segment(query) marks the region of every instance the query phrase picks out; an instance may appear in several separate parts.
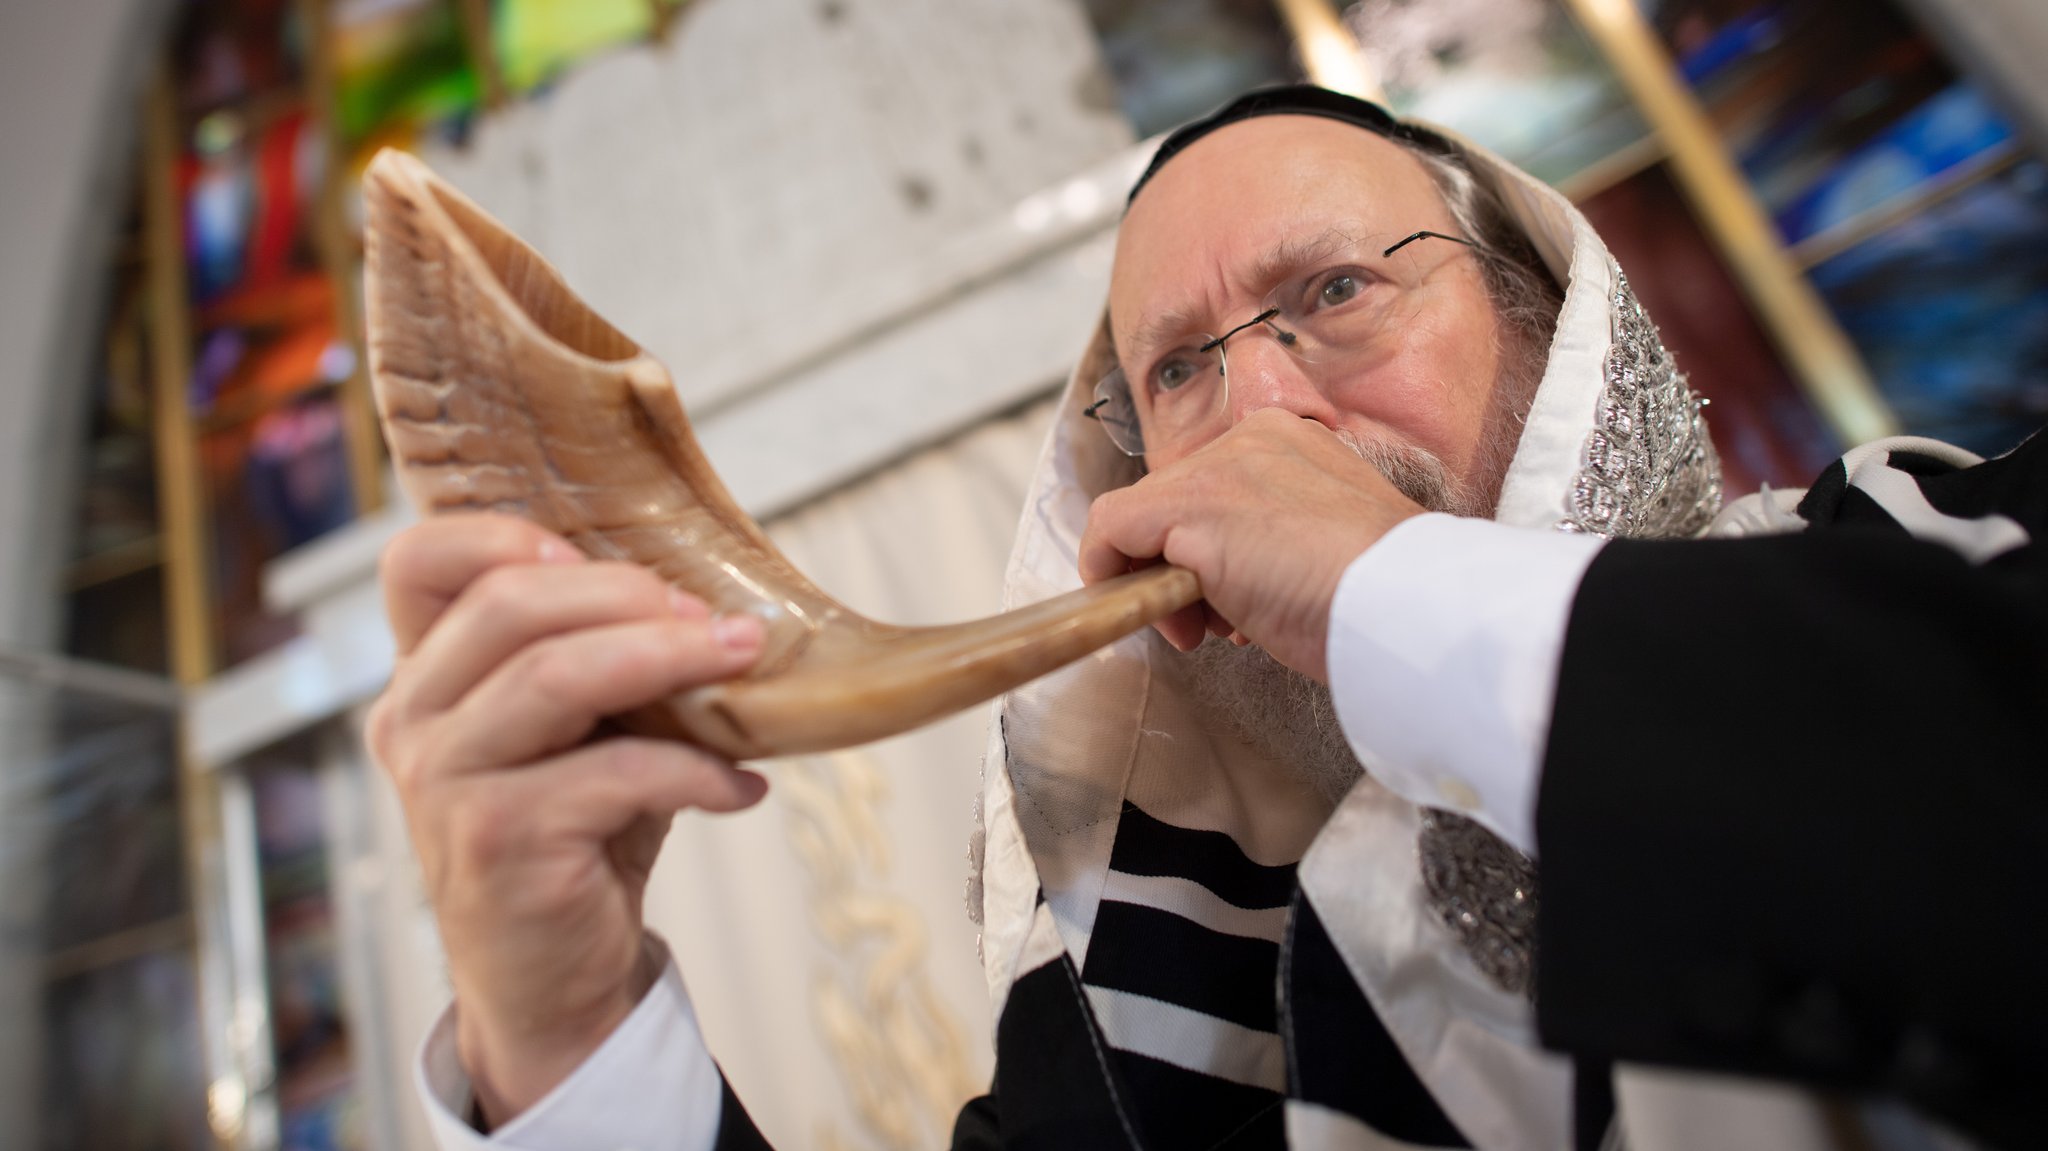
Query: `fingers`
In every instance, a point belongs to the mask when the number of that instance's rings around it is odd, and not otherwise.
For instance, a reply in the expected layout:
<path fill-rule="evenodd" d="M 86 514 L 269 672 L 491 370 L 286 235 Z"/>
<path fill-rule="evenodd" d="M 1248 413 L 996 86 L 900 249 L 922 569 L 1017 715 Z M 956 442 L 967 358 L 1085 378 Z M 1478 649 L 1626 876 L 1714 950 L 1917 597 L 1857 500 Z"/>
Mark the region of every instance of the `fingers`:
<path fill-rule="evenodd" d="M 1166 513 L 1167 503 L 1158 488 L 1141 481 L 1137 486 L 1105 494 L 1094 500 L 1078 550 L 1078 566 L 1083 583 L 1090 584 L 1135 570 L 1164 553 L 1172 517 Z"/>
<path fill-rule="evenodd" d="M 1243 646 L 1250 641 L 1233 623 L 1205 601 L 1204 605 L 1207 613 L 1206 628 L 1208 634 L 1227 639 L 1238 646 Z"/>
<path fill-rule="evenodd" d="M 434 721 L 425 756 L 435 773 L 458 774 L 530 762 L 563 750 L 586 738 L 603 718 L 655 702 L 678 692 L 739 675 L 758 658 L 763 638 L 759 621 L 747 615 L 713 621 L 672 619 L 586 628 L 532 642 L 491 672 L 451 710 Z"/>
<path fill-rule="evenodd" d="M 509 564 L 577 562 L 584 557 L 567 541 L 525 520 L 499 514 L 466 514 L 437 517 L 403 531 L 386 548 L 379 566 L 388 615 L 400 656 L 408 655 L 459 594 L 486 571 Z"/>
<path fill-rule="evenodd" d="M 1167 642 L 1180 651 L 1190 651 L 1201 643 L 1207 630 L 1205 623 L 1206 606 L 1202 602 L 1197 602 L 1155 622 L 1153 626 Z"/>
<path fill-rule="evenodd" d="M 1134 555 L 1147 558 L 1159 554 L 1161 547 L 1146 548 L 1141 538 L 1135 539 L 1121 516 L 1119 502 L 1113 499 L 1117 492 L 1097 499 L 1092 508 L 1078 548 L 1078 568 L 1084 584 L 1091 584 L 1135 570 Z"/>
<path fill-rule="evenodd" d="M 641 620 L 681 619 L 703 621 L 710 610 L 700 601 L 674 590 L 649 571 L 630 564 L 586 562 L 558 564 L 519 564 L 492 568 L 481 573 L 448 605 L 417 645 L 395 685 L 399 706 L 409 714 L 428 714 L 450 708 L 491 672 L 524 647 L 557 634 Z"/>
<path fill-rule="evenodd" d="M 603 867 L 561 866 L 563 860 L 583 856 L 595 863 L 613 851 L 626 851 L 633 859 L 610 858 L 612 866 L 628 866 L 644 879 L 673 815 L 689 808 L 728 813 L 754 805 L 767 793 L 767 780 L 700 749 L 667 741 L 617 737 L 589 744 L 530 767 L 467 776 L 411 793 L 407 812 L 416 825 L 433 829 L 418 844 L 431 891 L 441 912 L 488 912 L 489 918 L 534 916 L 556 925 L 591 914 L 615 879 Z"/>
<path fill-rule="evenodd" d="M 769 788 L 766 779 L 701 749 L 673 742 L 623 737 L 596 742 L 517 776 L 518 786 L 532 798 L 547 834 L 603 840 L 623 831 L 637 818 L 663 819 L 688 808 L 722 813 L 743 810 L 762 800 Z"/>
<path fill-rule="evenodd" d="M 1142 480 L 1136 486 L 1103 495 L 1094 500 L 1078 551 L 1078 566 L 1084 584 L 1090 584 L 1161 562 L 1173 518 L 1165 512 L 1170 496 L 1158 486 Z M 1187 651 L 1199 644 L 1209 626 L 1207 605 L 1198 602 L 1154 622 L 1153 626 L 1176 650 Z"/>

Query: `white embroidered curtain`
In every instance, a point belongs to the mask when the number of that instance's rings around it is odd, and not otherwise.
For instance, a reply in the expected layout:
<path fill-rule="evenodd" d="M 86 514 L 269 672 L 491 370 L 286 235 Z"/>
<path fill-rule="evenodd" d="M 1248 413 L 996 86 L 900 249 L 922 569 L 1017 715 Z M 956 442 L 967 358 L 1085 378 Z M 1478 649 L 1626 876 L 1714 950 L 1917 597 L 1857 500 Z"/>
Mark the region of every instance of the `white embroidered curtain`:
<path fill-rule="evenodd" d="M 990 709 L 978 706 L 939 724 L 864 748 L 761 765 L 773 786 L 765 803 L 741 816 L 679 819 L 653 878 L 646 909 L 650 922 L 674 946 L 714 1053 L 765 1134 L 780 1147 L 912 1148 L 942 1145 L 961 1102 L 986 1090 L 992 1066 L 986 996 L 964 900 L 966 849 Z M 1051 407 L 1042 404 L 1023 414 L 994 420 L 766 526 L 800 569 L 854 610 L 892 623 L 945 623 L 997 611 L 1003 567 Z"/>

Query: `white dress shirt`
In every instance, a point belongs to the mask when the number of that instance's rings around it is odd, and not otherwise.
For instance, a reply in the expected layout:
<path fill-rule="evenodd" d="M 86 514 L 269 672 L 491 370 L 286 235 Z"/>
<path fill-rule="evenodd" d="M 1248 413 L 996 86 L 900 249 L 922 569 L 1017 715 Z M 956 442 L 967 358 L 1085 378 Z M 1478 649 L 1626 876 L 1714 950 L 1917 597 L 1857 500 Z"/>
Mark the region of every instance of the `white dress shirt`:
<path fill-rule="evenodd" d="M 532 1107 L 486 1136 L 470 1127 L 471 1089 L 457 1054 L 454 1006 L 445 1011 L 427 1036 L 416 1069 L 417 1082 L 438 1151 L 482 1151 L 488 1149 L 527 1151 L 710 1151 L 720 1124 L 722 1077 L 705 1045 L 679 971 L 662 940 L 649 932 L 647 942 L 664 971 L 645 997 L 590 1058 Z"/>
<path fill-rule="evenodd" d="M 1332 604 L 1327 659 L 1335 708 L 1352 749 L 1377 780 L 1413 803 L 1460 811 L 1533 856 L 1535 802 L 1566 625 L 1578 583 L 1604 540 L 1430 513 L 1401 524 L 1347 568 Z M 440 1151 L 710 1151 L 720 1123 L 721 1078 L 704 1043 L 680 973 L 652 934 L 649 945 L 663 950 L 664 973 L 643 1001 L 583 1065 L 534 1106 L 486 1137 L 469 1127 L 470 1088 L 457 1056 L 452 1006 L 429 1032 L 417 1068 L 418 1084 Z"/>
<path fill-rule="evenodd" d="M 1535 804 L 1567 621 L 1580 579 L 1605 540 L 1599 537 L 1508 527 L 1490 521 L 1429 514 L 1405 521 L 1352 563 L 1344 574 L 1332 605 L 1327 655 L 1333 703 L 1353 752 L 1376 780 L 1412 803 L 1465 813 L 1530 856 L 1535 855 Z"/>

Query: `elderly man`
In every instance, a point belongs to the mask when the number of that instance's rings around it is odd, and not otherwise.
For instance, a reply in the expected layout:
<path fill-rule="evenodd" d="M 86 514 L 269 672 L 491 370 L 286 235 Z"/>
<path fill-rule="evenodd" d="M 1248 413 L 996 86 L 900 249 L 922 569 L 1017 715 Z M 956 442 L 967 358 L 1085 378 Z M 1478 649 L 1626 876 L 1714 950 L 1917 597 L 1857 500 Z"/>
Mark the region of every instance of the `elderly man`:
<path fill-rule="evenodd" d="M 1592 1147 L 1624 1131 L 1636 1148 L 1847 1142 L 1884 1101 L 1857 1110 L 1802 1092 L 1622 1066 L 1639 1062 L 1756 1073 L 1903 1098 L 2002 1140 L 2040 1116 L 2026 1084 L 2044 1068 L 2041 897 L 2012 860 L 2048 827 L 2038 749 L 2048 689 L 2048 579 L 2030 534 L 2048 526 L 2048 449 L 2042 437 L 1991 463 L 1922 440 L 1860 448 L 1799 502 L 1765 498 L 1721 513 L 1720 532 L 1786 539 L 1607 543 L 1607 536 L 1696 536 L 1716 517 L 1719 478 L 1697 405 L 1595 234 L 1557 195 L 1486 154 L 1327 91 L 1258 93 L 1171 137 L 1136 190 L 1119 238 L 1109 306 L 1057 419 L 1011 566 L 1008 597 L 1025 601 L 1162 558 L 1198 572 L 1207 602 L 1003 699 L 991 739 L 975 878 L 998 1047 L 996 1084 L 960 1115 L 957 1146 Z M 372 747 L 398 780 L 440 922 L 458 1002 L 424 1052 L 424 1090 L 443 1147 L 749 1147 L 760 1139 L 704 1049 L 678 974 L 640 922 L 642 888 L 670 815 L 754 803 L 763 780 L 692 748 L 607 735 L 602 718 L 748 668 L 761 631 L 515 520 L 472 516 L 425 523 L 392 546 L 384 576 L 402 664 L 371 719 Z M 541 698 L 529 686 L 547 666 L 577 668 L 569 693 Z"/>

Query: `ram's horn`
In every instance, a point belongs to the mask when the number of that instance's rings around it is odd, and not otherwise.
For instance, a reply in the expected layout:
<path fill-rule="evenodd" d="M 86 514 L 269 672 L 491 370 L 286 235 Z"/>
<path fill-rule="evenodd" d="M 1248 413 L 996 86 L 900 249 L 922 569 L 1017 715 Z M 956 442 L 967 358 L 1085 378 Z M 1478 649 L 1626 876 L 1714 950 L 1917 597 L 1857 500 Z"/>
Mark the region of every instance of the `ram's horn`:
<path fill-rule="evenodd" d="M 415 159 L 387 149 L 365 176 L 369 355 L 377 403 L 403 488 L 424 514 L 490 509 L 522 515 L 564 536 L 594 557 L 635 561 L 723 612 L 752 612 L 764 619 L 768 639 L 761 660 L 746 677 L 686 693 L 619 719 L 635 731 L 686 739 L 739 759 L 817 751 L 883 738 L 964 708 L 1053 670 L 1200 598 L 1195 578 L 1183 569 L 1156 567 L 988 619 L 942 627 L 896 627 L 864 619 L 820 591 L 787 560 L 733 500 L 702 455 L 665 368 L 582 303 L 538 254 Z"/>

